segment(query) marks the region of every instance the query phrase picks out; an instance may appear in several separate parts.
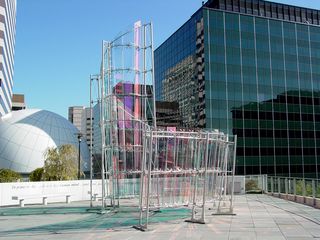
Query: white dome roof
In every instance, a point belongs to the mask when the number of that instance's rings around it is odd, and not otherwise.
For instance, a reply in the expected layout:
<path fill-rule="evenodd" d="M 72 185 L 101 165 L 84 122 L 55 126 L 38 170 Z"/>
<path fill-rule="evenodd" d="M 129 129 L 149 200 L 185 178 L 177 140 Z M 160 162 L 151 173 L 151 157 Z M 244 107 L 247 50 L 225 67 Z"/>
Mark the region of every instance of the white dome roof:
<path fill-rule="evenodd" d="M 48 147 L 56 147 L 65 144 L 74 144 L 78 150 L 78 141 L 76 133 L 80 131 L 70 122 L 59 115 L 49 111 L 36 109 L 24 109 L 26 110 L 14 111 L 4 116 L 0 119 L 0 168 L 8 168 L 21 173 L 28 173 L 39 167 L 43 167 L 44 163 L 44 154 Z M 83 161 L 83 170 L 87 171 L 89 167 L 89 150 L 86 141 L 81 141 L 81 154 Z"/>

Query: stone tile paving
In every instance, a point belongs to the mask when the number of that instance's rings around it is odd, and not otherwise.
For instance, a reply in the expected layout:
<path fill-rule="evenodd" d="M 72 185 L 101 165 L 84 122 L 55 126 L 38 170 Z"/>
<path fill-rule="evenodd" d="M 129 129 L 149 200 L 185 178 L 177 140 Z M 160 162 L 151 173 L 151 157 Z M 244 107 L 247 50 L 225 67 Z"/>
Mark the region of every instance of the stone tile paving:
<path fill-rule="evenodd" d="M 10 214 L 11 209 L 5 208 L 0 208 L 0 239 L 93 239 L 130 239 L 134 240 L 149 239 L 163 239 L 168 240 L 179 239 L 183 240 L 194 239 L 236 240 L 247 239 L 270 240 L 310 240 L 320 239 L 320 210 L 299 204 L 264 195 L 244 195 L 235 197 L 235 216 L 214 216 L 208 211 L 206 217 L 206 225 L 188 223 L 184 222 L 182 218 L 188 218 L 190 213 L 186 209 L 175 212 L 167 212 L 167 214 L 176 215 L 175 218 L 158 215 L 150 227 L 149 231 L 145 232 L 134 230 L 131 226 L 134 221 L 128 217 L 124 217 L 116 214 L 107 216 L 94 213 L 82 212 L 89 204 L 84 202 L 72 203 L 73 209 L 69 210 L 64 214 L 53 212 L 41 214 L 36 214 L 41 208 L 37 209 L 33 208 L 33 214 L 27 214 L 30 209 L 14 209 L 16 214 Z M 64 211 L 63 206 L 55 204 L 51 206 Z M 77 213 L 76 207 L 80 212 Z"/>

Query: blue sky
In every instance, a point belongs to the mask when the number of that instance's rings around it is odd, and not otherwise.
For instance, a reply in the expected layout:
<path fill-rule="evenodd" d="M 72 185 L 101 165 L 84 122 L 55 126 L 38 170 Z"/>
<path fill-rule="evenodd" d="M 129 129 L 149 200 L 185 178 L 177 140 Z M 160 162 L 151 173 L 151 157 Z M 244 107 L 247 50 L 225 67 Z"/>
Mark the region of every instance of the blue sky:
<path fill-rule="evenodd" d="M 28 108 L 35 108 L 46 109 L 67 117 L 68 107 L 75 105 L 89 105 L 89 75 L 98 73 L 100 65 L 101 47 L 101 40 L 111 40 L 120 32 L 126 29 L 139 19 L 145 22 L 154 22 L 154 46 L 158 46 L 189 18 L 201 5 L 202 0 L 94 0 L 18 0 L 16 35 L 14 89 L 14 93 L 24 93 Z M 275 0 L 278 2 L 307 7 L 320 9 L 320 0 Z"/>

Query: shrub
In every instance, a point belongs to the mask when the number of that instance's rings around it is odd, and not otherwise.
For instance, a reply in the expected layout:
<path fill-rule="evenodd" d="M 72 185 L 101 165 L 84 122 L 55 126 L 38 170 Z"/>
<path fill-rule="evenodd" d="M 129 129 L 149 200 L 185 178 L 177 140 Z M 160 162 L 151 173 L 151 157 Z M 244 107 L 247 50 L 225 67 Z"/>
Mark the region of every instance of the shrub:
<path fill-rule="evenodd" d="M 41 181 L 42 179 L 42 177 L 44 169 L 42 168 L 38 168 L 34 170 L 30 173 L 29 180 L 32 181 Z"/>
<path fill-rule="evenodd" d="M 14 182 L 21 181 L 19 180 L 23 177 L 18 173 L 9 169 L 0 169 L 0 182 Z"/>
<path fill-rule="evenodd" d="M 252 180 L 248 180 L 245 185 L 246 193 L 261 193 L 262 191 L 263 190 L 259 189 L 257 182 L 258 181 Z"/>

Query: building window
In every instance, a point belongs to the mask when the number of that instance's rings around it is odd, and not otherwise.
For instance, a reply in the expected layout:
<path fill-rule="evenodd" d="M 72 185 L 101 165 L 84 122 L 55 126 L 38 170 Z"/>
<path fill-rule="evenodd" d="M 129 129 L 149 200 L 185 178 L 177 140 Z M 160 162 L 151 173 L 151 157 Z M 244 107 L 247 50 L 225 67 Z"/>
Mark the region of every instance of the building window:
<path fill-rule="evenodd" d="M 306 10 L 307 9 L 301 9 L 301 20 L 303 23 L 307 23 L 307 17 L 306 14 L 307 16 Z"/>
<path fill-rule="evenodd" d="M 253 14 L 255 15 L 259 15 L 258 1 L 257 0 L 253 0 Z"/>
<path fill-rule="evenodd" d="M 245 9 L 246 5 L 245 7 L 245 0 L 240 0 L 240 11 L 241 13 L 245 13 L 246 12 Z"/>
<path fill-rule="evenodd" d="M 252 5 L 251 1 L 246 1 L 246 11 L 248 14 L 252 14 Z"/>
<path fill-rule="evenodd" d="M 272 15 L 273 18 L 277 18 L 277 5 L 272 3 L 271 9 Z"/>
<path fill-rule="evenodd" d="M 294 7 L 290 6 L 289 11 L 290 21 L 295 21 L 295 16 Z"/>
<path fill-rule="evenodd" d="M 307 20 L 311 25 L 312 21 L 312 14 L 311 10 L 307 10 Z"/>
<path fill-rule="evenodd" d="M 220 0 L 219 3 L 219 9 L 224 10 L 226 9 L 225 2 L 225 0 Z"/>
<path fill-rule="evenodd" d="M 318 16 L 317 11 L 313 11 L 312 15 L 312 19 L 313 19 L 312 23 L 318 25 Z"/>
<path fill-rule="evenodd" d="M 283 5 L 278 5 L 278 9 L 277 7 L 278 13 L 278 18 L 280 19 L 284 19 L 283 10 Z"/>
<path fill-rule="evenodd" d="M 240 4 L 239 0 L 233 0 L 233 11 L 238 12 L 239 12 L 239 4 Z"/>
<path fill-rule="evenodd" d="M 288 6 L 284 6 L 284 18 L 285 20 L 289 20 L 289 7 Z"/>
<path fill-rule="evenodd" d="M 264 2 L 259 2 L 259 12 L 260 16 L 265 16 L 265 6 Z"/>
<path fill-rule="evenodd" d="M 271 7 L 270 3 L 266 2 L 265 5 L 266 17 L 271 17 Z"/>
<path fill-rule="evenodd" d="M 300 8 L 295 8 L 296 20 L 296 21 L 301 22 L 301 13 Z"/>
<path fill-rule="evenodd" d="M 232 11 L 232 0 L 226 0 L 226 10 L 231 11 Z"/>

